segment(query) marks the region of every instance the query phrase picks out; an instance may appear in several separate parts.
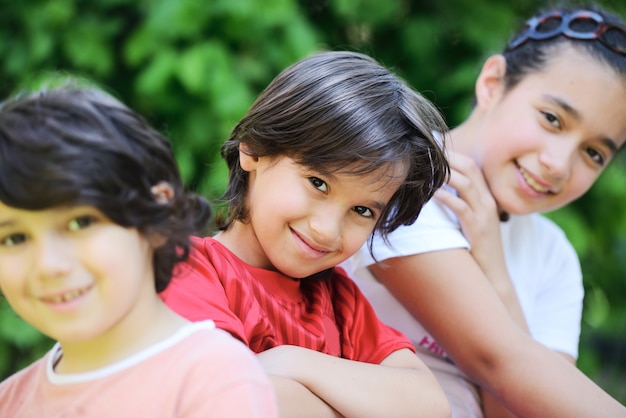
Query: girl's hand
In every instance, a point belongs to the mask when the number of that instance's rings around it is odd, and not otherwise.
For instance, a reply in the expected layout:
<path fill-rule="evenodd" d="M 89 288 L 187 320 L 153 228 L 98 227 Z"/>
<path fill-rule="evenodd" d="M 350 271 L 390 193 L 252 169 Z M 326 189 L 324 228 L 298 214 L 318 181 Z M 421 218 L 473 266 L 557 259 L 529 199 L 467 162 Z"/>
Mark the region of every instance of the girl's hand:
<path fill-rule="evenodd" d="M 458 192 L 458 196 L 445 189 L 439 189 L 435 194 L 435 199 L 444 204 L 457 216 L 461 226 L 462 232 L 471 245 L 471 254 L 491 282 L 496 286 L 503 275 L 508 276 L 501 238 L 500 223 L 497 205 L 485 181 L 480 168 L 472 158 L 459 154 L 451 154 L 449 159 L 451 170 L 449 185 Z"/>

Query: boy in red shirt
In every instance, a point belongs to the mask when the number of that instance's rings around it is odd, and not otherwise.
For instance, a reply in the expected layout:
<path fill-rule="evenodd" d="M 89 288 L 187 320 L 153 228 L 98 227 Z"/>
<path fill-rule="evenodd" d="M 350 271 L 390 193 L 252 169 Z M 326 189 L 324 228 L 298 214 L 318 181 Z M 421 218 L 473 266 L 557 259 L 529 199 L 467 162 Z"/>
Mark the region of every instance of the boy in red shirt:
<path fill-rule="evenodd" d="M 383 324 L 353 282 L 336 266 L 356 252 L 373 232 L 384 236 L 398 226 L 414 221 L 423 205 L 446 178 L 448 167 L 442 146 L 431 134 L 446 128 L 437 110 L 396 76 L 365 55 L 348 52 L 318 53 L 289 67 L 273 80 L 233 131 L 221 151 L 231 171 L 225 197 L 229 212 L 219 225 L 221 232 L 214 237 L 195 240 L 190 260 L 179 267 L 176 279 L 162 296 L 170 307 L 193 321 L 209 319 L 248 345 L 257 355 L 272 380 L 277 393 L 281 415 L 293 416 L 304 411 L 311 416 L 450 416 L 449 404 L 431 373 L 415 355 L 409 339 Z"/>

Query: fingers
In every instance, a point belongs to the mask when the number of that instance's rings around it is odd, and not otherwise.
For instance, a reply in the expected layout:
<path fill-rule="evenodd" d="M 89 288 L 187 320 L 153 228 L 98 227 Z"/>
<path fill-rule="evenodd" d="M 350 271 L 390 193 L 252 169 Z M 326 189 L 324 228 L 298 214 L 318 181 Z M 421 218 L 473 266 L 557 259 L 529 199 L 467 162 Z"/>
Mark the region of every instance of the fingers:
<path fill-rule="evenodd" d="M 472 158 L 459 154 L 455 154 L 450 157 L 451 176 L 448 183 L 456 192 L 443 188 L 436 192 L 434 198 L 452 211 L 457 217 L 463 233 L 468 241 L 474 246 L 480 244 L 476 251 L 479 252 L 481 248 L 490 248 L 490 241 L 499 239 L 499 221 L 496 203 L 484 179 L 481 169 Z"/>
<path fill-rule="evenodd" d="M 435 192 L 434 197 L 436 200 L 443 204 L 447 207 L 458 217 L 460 222 L 463 223 L 472 222 L 472 210 L 465 200 L 461 198 L 455 194 L 446 189 L 440 188 Z"/>
<path fill-rule="evenodd" d="M 461 198 L 475 211 L 487 211 L 491 214 L 497 212 L 496 203 L 483 176 L 481 169 L 475 161 L 471 158 L 461 154 L 456 153 L 450 155 L 451 176 L 448 184 L 456 190 Z"/>

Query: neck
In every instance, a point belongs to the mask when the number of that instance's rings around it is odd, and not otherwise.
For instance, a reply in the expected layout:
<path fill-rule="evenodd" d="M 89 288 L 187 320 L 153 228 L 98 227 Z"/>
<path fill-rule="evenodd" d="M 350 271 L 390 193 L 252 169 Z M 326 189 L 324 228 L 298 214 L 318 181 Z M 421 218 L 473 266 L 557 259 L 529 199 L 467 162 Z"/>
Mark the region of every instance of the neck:
<path fill-rule="evenodd" d="M 215 239 L 227 248 L 245 263 L 252 266 L 269 270 L 275 270 L 272 266 L 260 245 L 252 228 L 249 223 L 244 223 L 236 220 L 227 230 L 222 232 L 215 236 Z"/>
<path fill-rule="evenodd" d="M 478 110 L 474 109 L 468 118 L 461 124 L 450 131 L 448 149 L 454 153 L 462 154 L 471 158 L 478 164 L 481 165 L 481 156 L 482 152 L 481 135 L 479 127 L 481 122 L 479 117 Z M 506 212 L 499 208 L 499 216 L 501 222 L 508 222 L 510 215 Z"/>
<path fill-rule="evenodd" d="M 139 352 L 167 338 L 185 325 L 188 321 L 174 313 L 163 302 L 155 293 L 156 300 L 154 300 L 151 309 L 144 309 L 138 313 L 131 312 L 127 315 L 134 317 L 130 322 L 128 316 L 101 334 L 83 341 L 60 341 L 63 352 L 62 357 L 55 367 L 55 371 L 62 374 L 77 373 L 82 373 L 99 369 L 114 364 Z"/>
<path fill-rule="evenodd" d="M 475 127 L 476 123 L 473 112 L 468 119 L 450 131 L 449 138 L 450 139 L 448 147 L 452 152 L 459 153 L 467 156 L 474 157 L 476 152 L 477 146 L 480 138 L 476 128 Z"/>

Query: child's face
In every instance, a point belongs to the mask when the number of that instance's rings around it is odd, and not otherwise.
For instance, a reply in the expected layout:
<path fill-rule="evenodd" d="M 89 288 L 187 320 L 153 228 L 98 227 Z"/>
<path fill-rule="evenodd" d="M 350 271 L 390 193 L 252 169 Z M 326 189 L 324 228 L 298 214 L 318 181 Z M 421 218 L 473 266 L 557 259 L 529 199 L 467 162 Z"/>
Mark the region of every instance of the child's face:
<path fill-rule="evenodd" d="M 80 342 L 93 339 L 103 335 L 131 338 L 139 332 L 136 314 L 143 302 L 155 297 L 151 245 L 134 229 L 124 228 L 112 222 L 91 206 L 76 206 L 33 211 L 11 208 L 0 202 L 0 289 L 16 313 L 43 333 L 60 342 Z"/>
<path fill-rule="evenodd" d="M 544 69 L 528 75 L 513 89 L 503 94 L 500 87 L 494 100 L 487 103 L 478 137 L 481 141 L 476 154 L 490 188 L 500 206 L 512 214 L 523 214 L 553 210 L 575 200 L 588 190 L 626 139 L 626 82 L 608 67 L 567 46 L 553 55 Z"/>
<path fill-rule="evenodd" d="M 279 271 L 291 277 L 302 278 L 335 266 L 355 253 L 363 244 L 372 231 L 382 211 L 407 175 L 403 168 L 383 174 L 378 172 L 368 175 L 357 176 L 338 174 L 331 178 L 297 164 L 287 156 L 272 160 L 268 158 L 257 159 L 242 154 L 242 167 L 250 173 L 247 201 L 251 221 L 239 229 L 245 231 L 236 252 L 248 263 L 255 266 Z"/>

